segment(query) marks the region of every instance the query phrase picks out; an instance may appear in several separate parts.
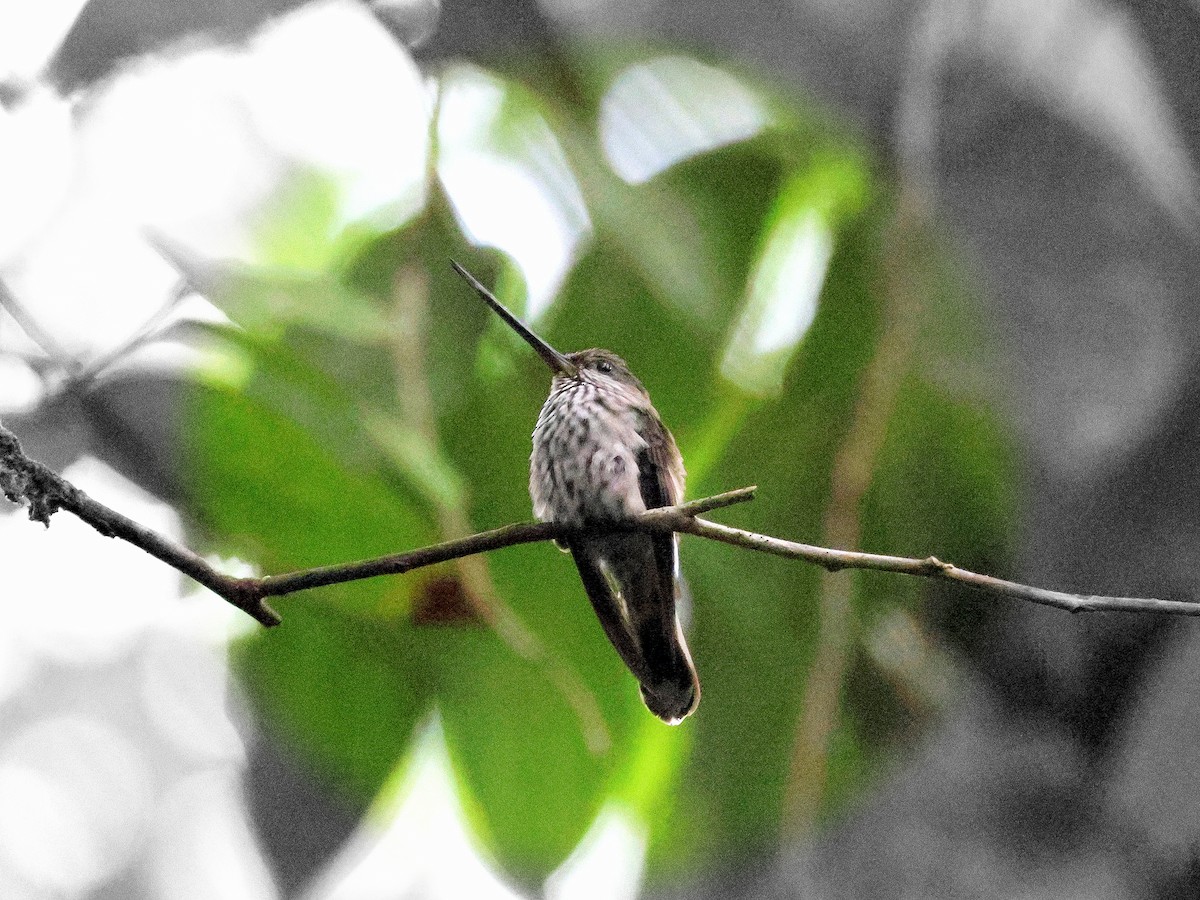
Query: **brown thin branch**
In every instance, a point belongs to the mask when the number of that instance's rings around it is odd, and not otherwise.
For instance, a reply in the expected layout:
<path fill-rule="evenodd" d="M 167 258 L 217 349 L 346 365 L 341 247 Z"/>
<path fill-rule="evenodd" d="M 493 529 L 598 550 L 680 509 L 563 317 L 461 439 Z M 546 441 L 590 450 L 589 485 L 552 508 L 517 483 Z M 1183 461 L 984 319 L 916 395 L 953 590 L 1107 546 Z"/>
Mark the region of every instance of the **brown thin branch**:
<path fill-rule="evenodd" d="M 953 581 L 987 593 L 1066 610 L 1074 613 L 1099 611 L 1149 613 L 1189 616 L 1200 616 L 1200 602 L 1079 594 L 1040 588 L 972 572 L 934 557 L 912 558 L 842 550 L 794 542 L 733 528 L 698 518 L 689 518 L 674 524 L 673 530 L 747 549 L 811 563 L 832 571 L 847 569 L 862 569 Z"/>
<path fill-rule="evenodd" d="M 14 435 L 0 424 L 0 492 L 12 502 L 29 505 L 29 519 L 49 525 L 50 517 L 60 509 L 71 512 L 104 536 L 120 538 L 140 548 L 210 589 L 267 627 L 280 623 L 280 616 L 263 601 L 263 597 L 242 581 L 220 573 L 199 555 L 93 499 L 44 465 L 28 458 Z"/>
<path fill-rule="evenodd" d="M 16 436 L 0 423 L 0 492 L 13 503 L 29 505 L 29 518 L 49 526 L 50 516 L 62 509 L 72 513 L 105 536 L 123 539 L 170 565 L 269 627 L 280 624 L 280 615 L 265 602 L 268 597 L 285 595 L 301 590 L 405 572 L 506 547 L 561 538 L 572 534 L 571 530 L 547 523 L 515 524 L 407 552 L 374 559 L 315 568 L 281 575 L 238 578 L 220 572 L 201 556 L 91 498 L 52 470 L 26 456 Z M 676 520 L 753 499 L 753 486 L 645 514 L 642 519 L 611 527 L 620 529 L 644 527 L 669 530 Z"/>
<path fill-rule="evenodd" d="M 61 508 L 73 513 L 105 536 L 119 537 L 155 556 L 213 591 L 266 626 L 279 625 L 280 617 L 263 600 L 305 589 L 389 574 L 398 574 L 440 562 L 520 544 L 569 537 L 578 531 L 547 523 L 516 524 L 388 557 L 273 576 L 237 578 L 220 573 L 200 556 L 94 500 L 49 469 L 25 456 L 15 436 L 0 424 L 0 492 L 14 503 L 28 504 L 30 519 L 48 524 L 50 516 Z M 953 581 L 992 594 L 1076 612 L 1107 611 L 1200 616 L 1200 603 L 1157 599 L 1076 594 L 1039 588 L 972 572 L 932 557 L 910 558 L 842 550 L 799 543 L 733 528 L 699 518 L 701 513 L 753 499 L 754 486 L 670 507 L 652 510 L 624 523 L 605 525 L 604 530 L 641 530 L 684 533 L 755 551 L 816 564 L 830 570 L 865 569 Z"/>
<path fill-rule="evenodd" d="M 279 596 L 307 589 L 385 575 L 403 574 L 419 568 L 516 545 L 546 541 L 568 536 L 572 531 L 551 523 L 518 523 L 398 554 L 362 561 L 304 570 L 297 572 L 246 580 L 258 583 L 261 596 Z M 675 506 L 653 510 L 626 525 L 612 528 L 645 528 L 649 530 L 675 530 L 680 521 L 714 510 L 753 499 L 756 487 L 746 487 Z"/>

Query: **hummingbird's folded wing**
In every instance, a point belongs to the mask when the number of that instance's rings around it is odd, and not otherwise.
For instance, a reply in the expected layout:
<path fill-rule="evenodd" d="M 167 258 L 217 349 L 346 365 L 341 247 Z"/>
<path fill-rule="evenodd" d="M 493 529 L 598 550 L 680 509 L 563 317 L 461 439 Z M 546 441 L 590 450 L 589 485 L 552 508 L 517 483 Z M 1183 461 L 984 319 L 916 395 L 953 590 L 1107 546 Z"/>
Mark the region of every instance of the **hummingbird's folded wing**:
<path fill-rule="evenodd" d="M 681 458 L 672 436 L 655 416 L 644 421 L 640 431 L 646 444 L 637 456 L 639 488 L 646 509 L 677 505 L 683 498 L 683 474 Z M 677 565 L 677 542 L 673 533 L 652 534 L 657 571 L 661 586 L 673 597 Z"/>
<path fill-rule="evenodd" d="M 677 723 L 694 711 L 700 695 L 699 681 L 677 618 L 676 604 L 678 597 L 678 542 L 675 533 L 650 534 L 655 578 L 649 585 L 651 595 L 638 599 L 626 598 L 630 604 L 629 617 L 644 664 L 652 676 L 650 681 L 643 681 L 643 698 L 651 709 L 667 722 Z M 675 505 L 682 499 L 684 474 L 681 457 L 670 434 L 655 415 L 643 424 L 641 431 L 645 444 L 637 459 L 640 493 L 647 509 Z"/>

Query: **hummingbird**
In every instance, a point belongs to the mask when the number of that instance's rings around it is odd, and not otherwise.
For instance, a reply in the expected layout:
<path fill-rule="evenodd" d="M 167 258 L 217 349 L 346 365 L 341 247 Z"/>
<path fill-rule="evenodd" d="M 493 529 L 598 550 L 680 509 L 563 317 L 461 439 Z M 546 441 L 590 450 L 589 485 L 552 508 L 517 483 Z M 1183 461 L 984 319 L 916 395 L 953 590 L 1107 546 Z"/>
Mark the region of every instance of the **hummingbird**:
<path fill-rule="evenodd" d="M 683 499 L 685 472 L 681 454 L 642 385 L 619 356 L 601 348 L 565 354 L 557 351 L 503 306 L 496 297 L 456 261 L 451 264 L 494 312 L 535 350 L 552 372 L 551 388 L 533 429 L 529 489 L 536 518 L 574 528 L 617 523 L 653 508 L 675 505 Z M 695 710 L 700 698 L 700 684 L 676 613 L 679 590 L 678 537 L 672 533 L 612 532 L 567 538 L 558 544 L 572 555 L 590 603 L 610 643 L 639 683 L 642 701 L 653 714 L 668 724 L 678 724 Z"/>

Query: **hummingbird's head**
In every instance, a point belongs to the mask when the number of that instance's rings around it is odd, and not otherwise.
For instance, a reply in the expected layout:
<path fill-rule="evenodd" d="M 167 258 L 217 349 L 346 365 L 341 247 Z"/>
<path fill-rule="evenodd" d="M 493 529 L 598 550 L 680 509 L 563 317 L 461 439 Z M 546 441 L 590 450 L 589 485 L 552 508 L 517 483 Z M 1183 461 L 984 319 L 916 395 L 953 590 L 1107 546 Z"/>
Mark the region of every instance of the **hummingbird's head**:
<path fill-rule="evenodd" d="M 610 351 L 602 349 L 589 349 L 565 355 L 576 366 L 577 372 L 575 378 L 601 384 L 613 382 L 640 394 L 646 394 L 645 388 L 640 381 L 631 371 L 623 359 Z"/>

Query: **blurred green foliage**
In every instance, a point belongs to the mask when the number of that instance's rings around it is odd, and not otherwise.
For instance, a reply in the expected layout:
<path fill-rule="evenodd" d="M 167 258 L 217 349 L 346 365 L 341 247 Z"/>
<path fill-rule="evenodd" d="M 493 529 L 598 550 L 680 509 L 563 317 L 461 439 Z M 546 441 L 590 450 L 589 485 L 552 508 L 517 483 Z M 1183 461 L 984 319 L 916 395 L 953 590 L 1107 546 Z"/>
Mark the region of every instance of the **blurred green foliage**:
<path fill-rule="evenodd" d="M 1011 466 L 1003 428 L 977 394 L 945 373 L 982 346 L 968 293 L 932 239 L 920 255 L 888 256 L 897 197 L 852 138 L 799 103 L 742 79 L 772 113 L 768 126 L 753 137 L 682 160 L 641 185 L 625 184 L 609 168 L 596 137 L 601 96 L 614 74 L 644 58 L 627 49 L 597 58 L 568 82 L 527 60 L 494 77 L 506 90 L 495 141 L 515 146 L 530 121 L 548 125 L 577 181 L 594 230 L 538 328 L 564 350 L 600 345 L 620 352 L 647 386 L 689 462 L 691 498 L 756 483 L 759 499 L 721 518 L 757 531 L 818 543 L 829 498 L 832 464 L 862 397 L 863 377 L 883 333 L 889 283 L 924 284 L 918 328 L 862 513 L 863 546 L 880 552 L 942 555 L 964 565 L 1004 560 L 1012 512 Z M 622 803 L 651 836 L 651 873 L 727 865 L 776 845 L 783 830 L 790 760 L 817 633 L 819 573 L 810 566 L 687 539 L 681 554 L 693 601 L 692 646 L 705 692 L 698 713 L 673 730 L 650 717 L 587 605 L 570 561 L 543 544 L 490 554 L 483 588 L 455 565 L 332 588 L 281 601 L 284 626 L 246 638 L 237 651 L 238 668 L 263 720 L 298 747 L 313 767 L 365 807 L 406 758 L 417 730 L 437 709 L 465 808 L 478 838 L 509 873 L 534 882 L 562 862 L 606 801 Z M 212 296 L 240 327 L 218 329 L 228 366 L 192 390 L 189 472 L 196 513 L 212 546 L 273 572 L 393 552 L 442 539 L 455 518 L 477 530 L 528 518 L 528 436 L 549 383 L 543 364 L 500 326 L 448 267 L 456 257 L 520 308 L 520 272 L 505 257 L 471 247 L 440 184 L 431 177 L 425 210 L 393 233 L 333 227 L 335 185 L 309 172 L 266 221 L 260 271 L 228 273 Z M 755 277 L 774 238 L 808 216 L 830 244 L 815 287 L 815 317 L 796 343 L 775 349 L 779 381 L 744 385 L 721 374 Z M 829 747 L 828 814 L 858 790 L 903 730 L 927 715 L 855 646 L 853 678 Z M 605 753 L 591 752 L 579 711 L 547 668 L 471 617 L 471 593 L 482 590 L 505 602 L 594 700 L 611 742 Z M 844 574 L 856 583 L 855 635 L 897 607 L 919 616 L 925 584 L 895 576 Z"/>

